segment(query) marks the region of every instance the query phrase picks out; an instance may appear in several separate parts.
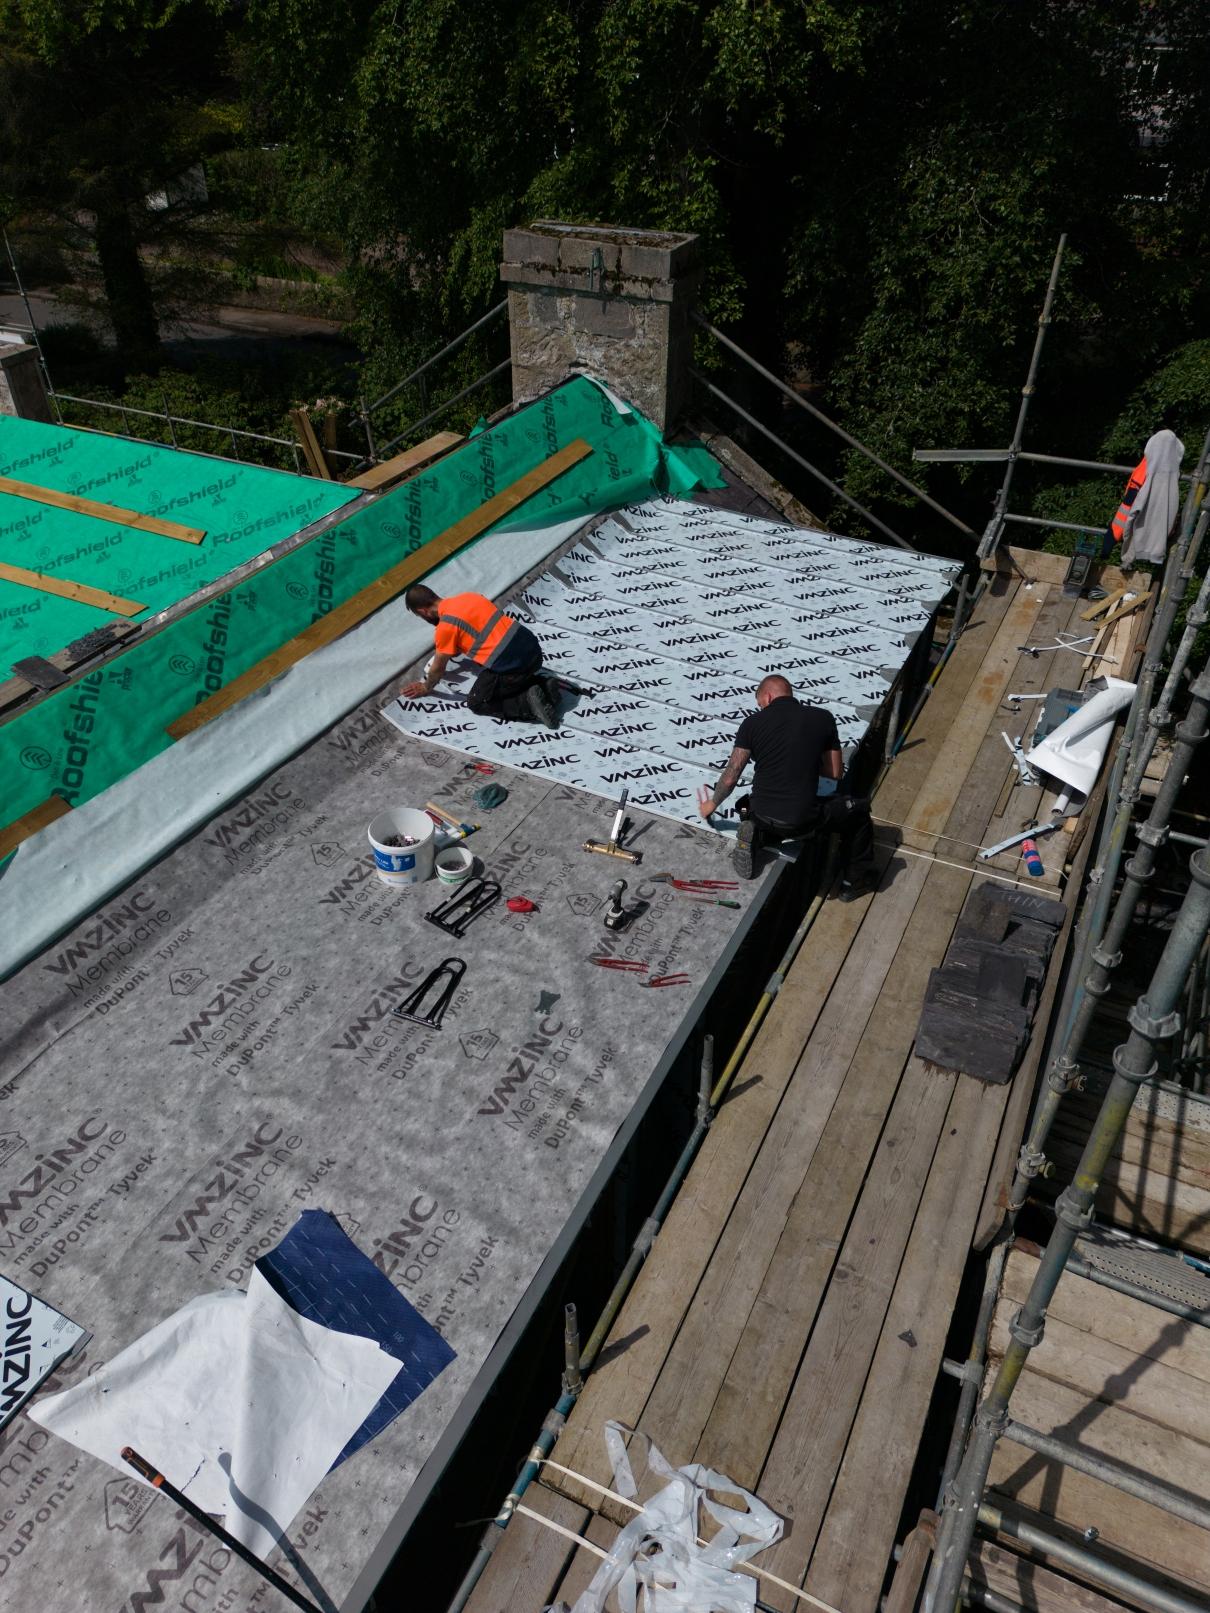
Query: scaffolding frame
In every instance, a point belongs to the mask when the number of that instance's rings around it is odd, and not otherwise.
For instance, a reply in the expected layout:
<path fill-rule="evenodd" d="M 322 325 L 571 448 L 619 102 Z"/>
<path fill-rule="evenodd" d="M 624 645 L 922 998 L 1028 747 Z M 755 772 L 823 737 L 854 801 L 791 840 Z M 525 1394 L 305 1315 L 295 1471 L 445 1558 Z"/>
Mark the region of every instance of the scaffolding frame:
<path fill-rule="evenodd" d="M 963 1383 L 938 1497 L 940 1517 L 923 1603 L 924 1613 L 949 1613 L 971 1599 L 990 1607 L 997 1599 L 970 1595 L 968 1560 L 977 1527 L 1010 1536 L 1161 1613 L 1193 1613 L 1200 1603 L 1131 1574 L 1094 1551 L 1077 1548 L 993 1506 L 985 1499 L 991 1463 L 998 1441 L 1008 1439 L 1210 1531 L 1210 1507 L 1161 1480 L 1020 1424 L 1009 1415 L 1012 1395 L 1031 1353 L 1043 1337 L 1047 1308 L 1066 1268 L 1105 1280 L 1079 1259 L 1075 1240 L 1092 1226 L 1095 1198 L 1105 1167 L 1143 1085 L 1156 1080 L 1158 1048 L 1183 1032 L 1182 1049 L 1204 1054 L 1210 1002 L 1210 851 L 1193 837 L 1175 837 L 1169 823 L 1194 753 L 1210 734 L 1210 665 L 1192 680 L 1184 721 L 1174 724 L 1174 709 L 1200 628 L 1210 619 L 1210 573 L 1204 578 L 1157 698 L 1155 692 L 1178 612 L 1195 572 L 1210 513 L 1204 506 L 1210 459 L 1209 431 L 1187 491 L 1149 628 L 1138 684 L 1114 762 L 1094 868 L 1089 876 L 1065 989 L 1054 1022 L 1056 1046 L 1020 1152 L 1002 1225 L 989 1258 L 968 1362 L 945 1362 L 944 1370 Z M 1052 1169 L 1044 1148 L 1065 1095 L 1081 1082 L 1079 1056 L 1098 1007 L 1122 958 L 1122 947 L 1162 848 L 1173 838 L 1195 841 L 1188 887 L 1150 984 L 1129 1013 L 1130 1036 L 1113 1053 L 1113 1073 L 1074 1175 L 1057 1200 L 1054 1227 L 1025 1302 L 1009 1322 L 1009 1343 L 994 1380 L 976 1411 L 994 1309 L 1016 1223 L 1034 1180 Z M 1025 453 L 1021 443 L 1065 246 L 1065 235 L 1056 253 L 1012 444 L 1008 450 L 917 450 L 918 462 L 1006 461 L 1005 475 L 980 550 L 981 558 L 992 559 L 1012 514 L 1006 507 L 1015 463 L 1023 458 L 1090 469 L 1120 469 L 1095 462 Z M 1115 900 L 1117 877 L 1147 767 L 1160 735 L 1174 737 L 1172 754 Z M 1210 1317 L 1160 1299 L 1143 1288 L 1117 1281 L 1106 1284 L 1208 1326 Z M 1030 524 L 1091 530 L 1064 523 L 1023 518 Z"/>

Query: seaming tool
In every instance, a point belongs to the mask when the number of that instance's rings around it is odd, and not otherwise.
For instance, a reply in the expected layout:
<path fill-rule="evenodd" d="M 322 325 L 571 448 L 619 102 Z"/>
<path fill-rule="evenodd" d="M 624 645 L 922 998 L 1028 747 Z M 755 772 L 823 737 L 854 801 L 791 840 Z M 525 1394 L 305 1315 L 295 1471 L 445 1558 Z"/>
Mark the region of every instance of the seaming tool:
<path fill-rule="evenodd" d="M 686 984 L 690 983 L 690 976 L 685 973 L 676 973 L 653 977 L 639 983 L 646 988 L 658 988 Z"/>
<path fill-rule="evenodd" d="M 620 840 L 629 825 L 625 815 L 625 808 L 628 797 L 628 788 L 624 788 L 615 812 L 609 839 L 605 841 L 587 840 L 582 843 L 582 849 L 589 852 L 614 856 L 638 865 L 642 859 L 642 853 L 622 847 Z"/>
<path fill-rule="evenodd" d="M 606 956 L 591 956 L 586 961 L 591 964 L 604 968 L 628 972 L 646 972 L 649 967 L 649 962 Z"/>

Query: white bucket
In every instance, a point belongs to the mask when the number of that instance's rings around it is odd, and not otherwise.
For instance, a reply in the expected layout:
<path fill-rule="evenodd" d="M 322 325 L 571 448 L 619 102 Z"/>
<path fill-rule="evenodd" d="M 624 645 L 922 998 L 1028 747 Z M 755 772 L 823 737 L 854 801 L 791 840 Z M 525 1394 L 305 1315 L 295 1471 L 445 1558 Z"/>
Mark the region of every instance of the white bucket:
<path fill-rule="evenodd" d="M 430 877 L 433 868 L 435 827 L 428 814 L 417 809 L 398 807 L 381 812 L 369 823 L 367 833 L 373 851 L 378 878 L 385 884 L 396 887 L 422 882 Z M 409 846 L 390 845 L 384 842 L 409 836 L 416 843 Z"/>
<path fill-rule="evenodd" d="M 447 847 L 437 852 L 435 862 L 436 874 L 440 883 L 447 885 L 456 885 L 465 881 L 470 875 L 474 867 L 475 859 L 472 853 L 464 846 L 456 845 Z"/>

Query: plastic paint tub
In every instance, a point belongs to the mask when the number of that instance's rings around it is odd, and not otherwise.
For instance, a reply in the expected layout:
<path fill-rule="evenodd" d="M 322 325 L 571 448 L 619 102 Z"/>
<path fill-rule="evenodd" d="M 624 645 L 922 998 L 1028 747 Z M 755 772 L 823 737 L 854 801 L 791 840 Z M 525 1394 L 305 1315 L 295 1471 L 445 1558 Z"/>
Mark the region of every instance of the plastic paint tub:
<path fill-rule="evenodd" d="M 429 878 L 433 870 L 435 825 L 426 813 L 417 809 L 398 807 L 381 812 L 369 823 L 367 833 L 373 851 L 378 878 L 385 884 L 396 887 L 422 882 Z M 387 842 L 409 837 L 415 842 L 409 846 L 392 845 Z"/>
<path fill-rule="evenodd" d="M 436 854 L 435 865 L 438 880 L 444 885 L 456 885 L 465 881 L 472 872 L 475 860 L 473 854 L 464 846 L 456 845 L 444 848 Z"/>

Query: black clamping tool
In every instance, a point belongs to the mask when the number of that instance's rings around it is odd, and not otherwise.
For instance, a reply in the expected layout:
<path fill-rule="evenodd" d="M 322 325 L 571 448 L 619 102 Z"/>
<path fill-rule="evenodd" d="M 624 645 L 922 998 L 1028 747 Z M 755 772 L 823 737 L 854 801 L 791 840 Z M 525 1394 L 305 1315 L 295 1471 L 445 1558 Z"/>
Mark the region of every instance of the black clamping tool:
<path fill-rule="evenodd" d="M 493 907 L 501 898 L 501 885 L 493 880 L 479 879 L 468 883 L 453 897 L 423 916 L 426 920 L 456 938 L 462 938 L 472 922 Z"/>
<path fill-rule="evenodd" d="M 435 1030 L 440 1030 L 444 1014 L 462 981 L 466 968 L 466 962 L 459 958 L 447 958 L 434 968 L 407 998 L 393 1009 L 393 1015 Z M 422 1006 L 431 992 L 436 992 L 428 1009 L 422 1012 Z M 438 984 L 443 981 L 441 989 L 437 991 Z"/>
<path fill-rule="evenodd" d="M 619 879 L 612 888 L 608 905 L 603 916 L 604 926 L 612 930 L 619 931 L 625 928 L 631 916 L 622 903 L 622 897 L 627 887 L 627 882 Z"/>

